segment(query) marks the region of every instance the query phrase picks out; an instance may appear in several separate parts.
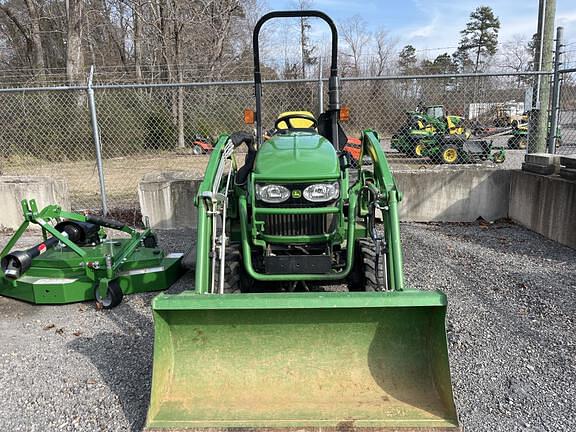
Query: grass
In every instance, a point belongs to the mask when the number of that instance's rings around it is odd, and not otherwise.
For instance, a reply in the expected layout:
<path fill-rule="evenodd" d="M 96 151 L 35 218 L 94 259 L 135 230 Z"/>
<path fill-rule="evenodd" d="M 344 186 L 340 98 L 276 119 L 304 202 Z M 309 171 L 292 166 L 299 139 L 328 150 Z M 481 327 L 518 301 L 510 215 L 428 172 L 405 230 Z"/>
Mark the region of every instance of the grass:
<path fill-rule="evenodd" d="M 210 156 L 205 155 L 197 156 L 188 153 L 172 152 L 163 152 L 150 155 L 137 155 L 108 159 L 103 161 L 108 207 L 128 209 L 138 208 L 138 184 L 145 174 L 153 172 L 168 171 L 189 171 L 198 172 L 201 177 Z M 18 176 L 47 176 L 66 179 L 68 186 L 72 209 L 96 209 L 101 207 L 97 166 L 95 160 L 52 162 L 34 158 L 18 159 L 4 161 L 2 174 Z"/>

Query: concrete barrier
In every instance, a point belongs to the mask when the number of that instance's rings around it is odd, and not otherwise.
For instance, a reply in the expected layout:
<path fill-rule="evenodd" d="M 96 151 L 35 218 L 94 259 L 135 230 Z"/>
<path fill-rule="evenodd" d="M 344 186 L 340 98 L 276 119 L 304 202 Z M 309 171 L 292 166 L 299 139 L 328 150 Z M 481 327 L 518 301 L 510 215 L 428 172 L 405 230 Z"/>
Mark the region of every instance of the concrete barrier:
<path fill-rule="evenodd" d="M 465 169 L 448 169 L 395 172 L 396 183 L 405 196 L 399 207 L 401 221 L 473 222 L 480 217 L 489 220 L 510 217 L 526 227 L 563 244 L 576 248 L 576 231 L 573 220 L 576 215 L 576 182 L 566 180 L 556 176 L 546 176 L 520 171 L 469 167 Z M 197 218 L 193 203 L 201 178 L 198 174 L 187 172 L 164 172 L 146 175 L 140 183 L 139 192 L 142 214 L 148 216 L 151 226 L 157 228 L 195 228 Z"/>
<path fill-rule="evenodd" d="M 508 208 L 511 170 L 469 167 L 465 169 L 454 169 L 422 170 L 406 172 L 398 172 L 394 174 L 399 188 L 405 195 L 399 207 L 399 216 L 401 221 L 412 221 L 427 222 L 431 221 L 450 222 L 468 222 L 475 221 L 480 217 L 490 221 L 508 216 Z"/>
<path fill-rule="evenodd" d="M 511 178 L 511 192 L 509 214 L 512 219 L 524 226 L 562 244 L 576 248 L 576 182 L 567 180 L 557 176 L 546 176 L 520 171 L 513 171 Z"/>
<path fill-rule="evenodd" d="M 148 217 L 151 228 L 169 229 L 182 228 L 196 228 L 197 216 L 193 201 L 202 178 L 201 174 L 185 171 L 171 171 L 167 172 L 151 173 L 145 175 L 139 184 L 138 193 L 143 217 Z"/>
<path fill-rule="evenodd" d="M 65 180 L 49 177 L 6 176 L 0 176 L 0 227 L 6 228 L 15 229 L 22 223 L 23 219 L 21 204 L 22 199 L 35 199 L 40 209 L 50 204 L 57 204 L 66 210 L 70 210 L 70 203 L 67 184 Z"/>
<path fill-rule="evenodd" d="M 395 173 L 399 188 L 404 194 L 404 198 L 399 208 L 401 221 L 422 221 L 471 222 L 481 217 L 487 220 L 493 220 L 508 216 L 508 207 L 510 180 L 510 171 L 497 169 L 477 168 L 479 169 L 448 169 L 424 171 L 402 172 Z M 198 174 L 179 171 L 147 174 L 139 184 L 139 196 L 143 216 L 147 216 L 152 227 L 165 229 L 180 228 L 193 228 L 196 224 L 196 214 L 193 200 L 198 188 L 201 178 Z"/>

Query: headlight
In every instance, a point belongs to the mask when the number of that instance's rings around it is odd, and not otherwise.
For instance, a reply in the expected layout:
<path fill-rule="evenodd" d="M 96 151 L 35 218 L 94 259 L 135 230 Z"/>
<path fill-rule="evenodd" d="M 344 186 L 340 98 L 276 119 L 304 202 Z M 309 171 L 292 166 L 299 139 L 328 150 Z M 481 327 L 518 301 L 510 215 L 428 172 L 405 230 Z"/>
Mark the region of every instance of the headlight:
<path fill-rule="evenodd" d="M 256 198 L 263 201 L 267 203 L 280 203 L 286 201 L 290 197 L 290 193 L 289 189 L 281 185 L 260 185 L 256 184 Z"/>
<path fill-rule="evenodd" d="M 309 201 L 314 202 L 324 202 L 336 199 L 339 197 L 339 185 L 337 181 L 333 183 L 328 183 L 314 184 L 309 186 L 304 189 L 303 194 L 304 198 Z"/>

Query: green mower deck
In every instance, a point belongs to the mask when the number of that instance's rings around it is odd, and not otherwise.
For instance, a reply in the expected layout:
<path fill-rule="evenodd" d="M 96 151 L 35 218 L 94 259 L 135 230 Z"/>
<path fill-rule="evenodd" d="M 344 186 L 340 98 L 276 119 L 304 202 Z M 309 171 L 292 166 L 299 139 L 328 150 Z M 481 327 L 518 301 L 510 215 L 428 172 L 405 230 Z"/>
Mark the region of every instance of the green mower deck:
<path fill-rule="evenodd" d="M 104 308 L 112 308 L 121 303 L 124 294 L 128 294 L 166 289 L 182 275 L 184 270 L 180 264 L 182 254 L 165 254 L 163 250 L 158 248 L 156 237 L 149 227 L 139 231 L 121 222 L 93 215 L 87 215 L 64 211 L 59 205 L 50 205 L 39 211 L 35 200 L 22 200 L 24 221 L 0 253 L 0 295 L 39 304 L 59 304 L 91 300 L 95 300 Z M 41 227 L 43 241 L 26 250 L 16 250 L 15 246 L 31 224 Z M 109 238 L 105 228 L 122 232 L 126 236 L 118 238 Z"/>
<path fill-rule="evenodd" d="M 87 254 L 84 259 L 68 248 L 52 249 L 34 260 L 33 266 L 20 278 L 12 281 L 0 275 L 0 295 L 14 298 L 37 304 L 61 304 L 94 300 L 94 292 L 95 282 L 86 276 L 83 264 L 83 259 L 94 262 L 100 260 L 107 254 L 111 254 L 122 249 L 131 239 L 112 239 L 92 247 L 82 247 Z M 124 294 L 165 290 L 183 274 L 179 262 L 182 254 L 169 254 L 165 255 L 161 249 L 139 247 L 121 266 L 118 273 L 118 281 Z"/>

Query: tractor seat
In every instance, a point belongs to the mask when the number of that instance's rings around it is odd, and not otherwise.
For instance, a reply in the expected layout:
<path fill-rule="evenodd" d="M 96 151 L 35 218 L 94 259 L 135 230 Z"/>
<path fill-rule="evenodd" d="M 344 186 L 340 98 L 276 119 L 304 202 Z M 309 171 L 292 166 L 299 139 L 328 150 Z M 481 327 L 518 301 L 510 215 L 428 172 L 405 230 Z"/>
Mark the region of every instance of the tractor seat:
<path fill-rule="evenodd" d="M 316 119 L 312 113 L 307 111 L 288 111 L 280 114 L 277 119 L 275 124 L 275 128 L 279 131 L 298 130 L 304 130 L 309 129 L 316 130 L 317 123 Z"/>

